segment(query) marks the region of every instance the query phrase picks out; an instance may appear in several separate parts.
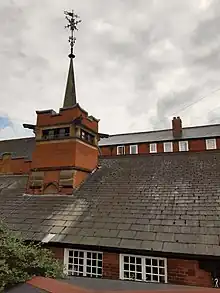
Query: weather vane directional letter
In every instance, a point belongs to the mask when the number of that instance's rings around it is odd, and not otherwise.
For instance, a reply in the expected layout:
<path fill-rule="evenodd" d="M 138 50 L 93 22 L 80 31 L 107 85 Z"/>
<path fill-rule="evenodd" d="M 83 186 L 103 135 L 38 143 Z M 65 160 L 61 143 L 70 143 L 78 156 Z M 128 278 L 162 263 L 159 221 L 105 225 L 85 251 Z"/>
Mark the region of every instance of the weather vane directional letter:
<path fill-rule="evenodd" d="M 73 12 L 64 11 L 65 16 L 66 15 L 65 19 L 66 18 L 68 22 L 68 24 L 64 27 L 70 29 L 70 34 L 69 38 L 70 48 L 71 50 L 69 56 L 70 58 L 74 58 L 76 56 L 73 53 L 73 49 L 76 39 L 74 35 L 75 31 L 78 30 L 77 25 L 82 21 L 79 18 L 79 16 L 75 14 L 73 10 L 71 11 Z"/>

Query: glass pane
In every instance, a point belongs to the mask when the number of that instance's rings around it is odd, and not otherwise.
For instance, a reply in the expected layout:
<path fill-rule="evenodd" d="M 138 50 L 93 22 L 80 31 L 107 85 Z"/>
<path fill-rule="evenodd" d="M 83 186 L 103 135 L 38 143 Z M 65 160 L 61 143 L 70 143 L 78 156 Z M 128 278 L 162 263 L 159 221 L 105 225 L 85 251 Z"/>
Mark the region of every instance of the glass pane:
<path fill-rule="evenodd" d="M 68 270 L 72 270 L 73 266 L 69 264 L 68 266 Z"/>
<path fill-rule="evenodd" d="M 151 273 L 151 267 L 148 267 L 147 265 L 146 269 L 146 273 L 152 274 Z"/>
<path fill-rule="evenodd" d="M 147 264 L 145 265 L 151 266 L 151 259 L 146 258 L 145 263 Z"/>
<path fill-rule="evenodd" d="M 128 256 L 124 256 L 124 262 L 128 263 L 129 261 L 129 257 Z"/>
<path fill-rule="evenodd" d="M 124 266 L 124 270 L 129 270 L 129 264 L 126 264 L 125 262 Z"/>
<path fill-rule="evenodd" d="M 102 269 L 100 268 L 99 267 L 97 271 L 99 275 L 102 275 Z"/>
<path fill-rule="evenodd" d="M 69 257 L 73 257 L 73 251 L 71 249 L 69 252 Z"/>
<path fill-rule="evenodd" d="M 96 266 L 96 260 L 92 260 L 92 266 Z"/>
<path fill-rule="evenodd" d="M 158 267 L 153 267 L 153 274 L 158 274 Z"/>
<path fill-rule="evenodd" d="M 82 258 L 84 258 L 84 252 L 80 251 L 79 253 L 79 257 Z"/>
<path fill-rule="evenodd" d="M 97 258 L 97 254 L 96 253 L 92 253 L 92 258 L 95 259 Z"/>
<path fill-rule="evenodd" d="M 164 268 L 159 268 L 159 274 L 164 275 Z"/>
<path fill-rule="evenodd" d="M 130 263 L 133 263 L 134 265 L 135 261 L 135 257 L 130 257 Z"/>
<path fill-rule="evenodd" d="M 158 264 L 158 260 L 156 259 L 152 259 L 152 264 L 153 266 L 157 266 Z"/>
<path fill-rule="evenodd" d="M 137 273 L 136 276 L 137 281 L 138 280 L 142 280 L 142 274 L 141 273 Z"/>
<path fill-rule="evenodd" d="M 146 274 L 146 281 L 151 281 L 151 275 L 150 274 Z"/>
<path fill-rule="evenodd" d="M 164 267 L 164 260 L 159 260 L 159 266 Z"/>
<path fill-rule="evenodd" d="M 159 280 L 161 283 L 165 283 L 165 277 L 163 276 L 159 276 Z"/>
<path fill-rule="evenodd" d="M 86 270 L 89 274 L 91 271 L 91 267 L 87 267 Z"/>
<path fill-rule="evenodd" d="M 78 264 L 79 259 L 78 258 L 74 258 L 74 264 Z"/>
<path fill-rule="evenodd" d="M 102 254 L 100 252 L 98 255 L 98 259 L 101 260 L 102 260 Z"/>
<path fill-rule="evenodd" d="M 83 265 L 83 259 L 79 259 L 79 264 Z"/>
<path fill-rule="evenodd" d="M 141 258 L 137 257 L 139 258 L 136 258 L 136 264 L 141 264 Z"/>
<path fill-rule="evenodd" d="M 73 258 L 69 258 L 69 263 L 73 263 Z"/>
<path fill-rule="evenodd" d="M 74 256 L 77 257 L 78 257 L 78 253 L 80 253 L 78 251 L 74 251 Z"/>
<path fill-rule="evenodd" d="M 87 265 L 91 266 L 91 260 L 89 259 L 87 259 Z"/>
<path fill-rule="evenodd" d="M 138 272 L 142 272 L 142 266 L 140 265 L 136 265 L 136 271 Z"/>
<path fill-rule="evenodd" d="M 95 274 L 96 274 L 96 267 L 92 267 L 92 273 Z"/>
<path fill-rule="evenodd" d="M 87 252 L 87 258 L 91 258 L 91 253 L 89 252 Z"/>
<path fill-rule="evenodd" d="M 159 279 L 158 281 L 159 277 L 158 275 L 153 275 L 153 281 L 155 281 L 159 282 Z"/>

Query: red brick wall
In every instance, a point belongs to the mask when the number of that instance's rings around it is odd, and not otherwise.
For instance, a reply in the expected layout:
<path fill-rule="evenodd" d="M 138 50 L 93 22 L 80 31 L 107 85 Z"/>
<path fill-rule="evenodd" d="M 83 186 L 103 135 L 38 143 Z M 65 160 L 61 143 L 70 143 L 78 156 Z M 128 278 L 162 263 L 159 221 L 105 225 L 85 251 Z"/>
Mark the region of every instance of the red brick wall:
<path fill-rule="evenodd" d="M 49 249 L 51 250 L 56 258 L 63 261 L 64 259 L 64 248 L 56 247 L 50 247 Z"/>
<path fill-rule="evenodd" d="M 16 159 L 9 157 L 6 159 L 0 159 L 0 173 L 7 174 L 28 174 L 30 170 L 31 163 L 30 161 L 26 161 L 22 158 Z"/>
<path fill-rule="evenodd" d="M 52 167 L 67 166 L 73 166 L 75 161 L 75 145 L 76 145 L 75 141 L 71 141 L 67 140 L 66 141 L 58 142 L 53 142 L 39 143 L 37 144 L 32 156 L 32 168 Z"/>
<path fill-rule="evenodd" d="M 119 279 L 119 254 L 115 253 L 111 253 L 105 252 L 103 254 L 103 276 L 104 278 L 113 279 Z"/>
<path fill-rule="evenodd" d="M 206 287 L 212 287 L 212 281 L 210 273 L 207 272 L 199 268 L 199 264 L 198 261 L 194 260 L 169 259 L 168 259 L 167 261 L 168 271 L 168 282 L 170 283 L 188 285 L 192 285 Z"/>
<path fill-rule="evenodd" d="M 204 270 L 200 269 L 198 260 L 169 259 L 168 257 L 167 261 L 167 265 L 168 283 L 178 284 L 183 285 L 197 286 L 206 287 L 212 287 L 212 279 L 210 273 Z M 103 252 L 103 278 L 112 279 L 119 279 L 120 275 L 119 271 L 120 269 L 119 254 L 117 253 Z M 60 248 L 50 247 L 56 257 L 62 261 L 64 257 L 64 249 Z"/>
<path fill-rule="evenodd" d="M 195 139 L 193 140 L 189 140 L 189 150 L 192 151 L 201 151 L 206 149 L 205 142 L 205 140 L 203 139 Z"/>
<path fill-rule="evenodd" d="M 96 121 L 92 121 L 86 117 L 88 113 L 83 111 L 78 107 L 78 106 L 73 108 L 65 109 L 61 111 L 55 115 L 53 115 L 50 113 L 38 113 L 37 116 L 37 127 L 58 125 L 61 124 L 66 123 L 70 123 L 74 120 L 72 119 L 79 117 L 81 114 L 83 119 L 82 124 L 91 129 L 97 132 L 98 130 L 98 122 Z"/>

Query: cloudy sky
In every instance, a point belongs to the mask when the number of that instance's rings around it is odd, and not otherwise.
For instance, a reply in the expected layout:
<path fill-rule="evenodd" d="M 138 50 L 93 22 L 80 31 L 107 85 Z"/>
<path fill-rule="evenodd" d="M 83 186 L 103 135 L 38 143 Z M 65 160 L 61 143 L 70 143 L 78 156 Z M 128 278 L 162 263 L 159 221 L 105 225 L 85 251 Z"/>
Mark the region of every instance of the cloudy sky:
<path fill-rule="evenodd" d="M 0 9 L 0 139 L 16 137 L 31 136 L 31 131 L 22 129 L 22 123 L 35 123 L 35 110 L 52 109 L 57 111 L 62 105 L 69 61 L 67 56 L 69 52 L 68 33 L 64 28 L 66 22 L 62 11 L 74 9 L 83 21 L 80 25 L 77 34 L 75 67 L 77 87 L 77 98 L 81 106 L 94 116 L 100 119 L 100 131 L 108 134 L 150 130 L 170 127 L 172 116 L 181 116 L 184 126 L 200 125 L 210 123 L 220 123 L 220 0 L 214 0 L 73 0 L 0 0 Z"/>

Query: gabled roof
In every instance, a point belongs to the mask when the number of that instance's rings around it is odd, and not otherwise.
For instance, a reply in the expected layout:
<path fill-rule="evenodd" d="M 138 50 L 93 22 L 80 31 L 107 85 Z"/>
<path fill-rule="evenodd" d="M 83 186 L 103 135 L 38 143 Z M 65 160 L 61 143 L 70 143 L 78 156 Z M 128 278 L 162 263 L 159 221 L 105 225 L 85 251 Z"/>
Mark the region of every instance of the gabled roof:
<path fill-rule="evenodd" d="M 107 138 L 100 139 L 99 145 L 102 146 L 119 145 L 137 143 L 155 142 L 166 141 L 171 141 L 176 139 L 173 136 L 172 129 L 168 129 L 164 130 L 158 130 L 146 132 L 129 133 L 121 134 L 111 135 Z M 210 125 L 191 127 L 183 128 L 181 140 L 186 140 L 195 138 L 199 138 L 220 137 L 220 124 L 216 124 L 214 125 Z"/>
<path fill-rule="evenodd" d="M 22 195 L 26 183 L 27 177 L 23 176 L 0 176 L 0 186 L 2 190 L 0 194 L 0 218 L 4 218 L 11 228 L 16 231 L 21 231 L 24 237 L 29 240 L 37 240 L 41 241 L 50 233 L 51 238 L 50 243 L 57 243 L 81 245 L 91 245 L 104 247 L 138 249 L 149 251 L 180 253 L 202 255 L 220 255 L 219 237 L 220 231 L 220 220 L 219 216 L 220 204 L 220 151 L 215 151 L 202 152 L 163 154 L 115 157 L 100 160 L 101 168 L 91 175 L 87 181 L 71 196 L 46 195 L 40 196 Z"/>

